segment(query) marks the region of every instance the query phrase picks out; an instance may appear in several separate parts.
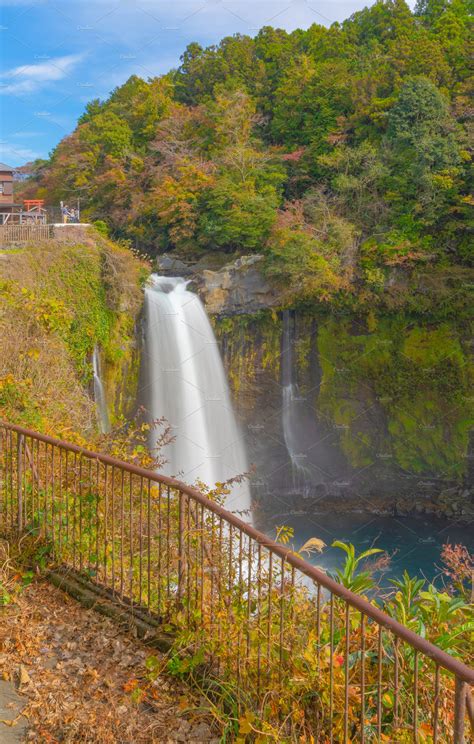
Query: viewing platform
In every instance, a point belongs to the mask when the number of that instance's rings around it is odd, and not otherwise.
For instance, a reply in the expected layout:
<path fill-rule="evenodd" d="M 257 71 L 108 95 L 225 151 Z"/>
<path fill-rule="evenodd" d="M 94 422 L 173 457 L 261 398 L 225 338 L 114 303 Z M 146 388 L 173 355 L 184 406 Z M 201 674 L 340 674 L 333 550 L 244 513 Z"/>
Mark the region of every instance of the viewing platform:
<path fill-rule="evenodd" d="M 4 163 L 0 163 L 0 247 L 13 246 L 31 241 L 39 241 L 48 240 L 54 237 L 56 228 L 85 227 L 84 223 L 80 223 L 80 211 L 79 204 L 75 207 L 70 207 L 62 201 L 59 206 L 45 206 L 45 199 L 24 199 L 21 204 L 14 201 L 13 187 L 14 177 L 14 169 Z"/>

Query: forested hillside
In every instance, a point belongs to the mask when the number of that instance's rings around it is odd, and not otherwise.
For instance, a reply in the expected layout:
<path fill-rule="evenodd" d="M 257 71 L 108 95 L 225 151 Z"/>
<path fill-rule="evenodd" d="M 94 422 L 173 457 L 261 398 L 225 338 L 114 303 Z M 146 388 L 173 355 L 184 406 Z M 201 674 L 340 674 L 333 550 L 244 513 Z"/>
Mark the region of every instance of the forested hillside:
<path fill-rule="evenodd" d="M 386 288 L 396 277 L 405 276 L 393 305 L 430 309 L 456 296 L 456 313 L 465 305 L 466 284 L 473 256 L 470 232 L 469 137 L 472 114 L 469 62 L 470 26 L 469 0 L 419 0 L 413 13 L 403 0 L 382 0 L 331 28 L 316 25 L 291 33 L 265 26 L 254 38 L 236 35 L 206 49 L 195 43 L 186 48 L 179 68 L 147 82 L 134 75 L 105 101 L 90 102 L 73 133 L 60 142 L 48 161 L 37 163 L 34 177 L 20 185 L 24 194 L 46 198 L 49 203 L 81 197 L 85 216 L 106 221 L 114 233 L 153 253 L 172 250 L 181 256 L 195 257 L 213 251 L 235 254 L 264 253 L 266 272 L 294 302 L 340 300 L 354 304 L 387 303 Z M 420 287 L 428 299 L 412 300 Z"/>

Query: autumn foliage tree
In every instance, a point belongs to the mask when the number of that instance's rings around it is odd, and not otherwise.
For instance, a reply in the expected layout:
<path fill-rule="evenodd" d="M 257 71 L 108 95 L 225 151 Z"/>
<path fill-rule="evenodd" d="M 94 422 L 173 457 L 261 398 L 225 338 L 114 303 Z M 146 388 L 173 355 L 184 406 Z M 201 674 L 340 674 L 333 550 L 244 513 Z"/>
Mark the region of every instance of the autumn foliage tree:
<path fill-rule="evenodd" d="M 90 101 L 74 132 L 59 143 L 49 159 L 19 188 L 24 195 L 41 197 L 52 203 L 80 196 L 86 218 L 105 220 L 115 235 L 126 238 L 150 252 L 174 250 L 198 257 L 204 251 L 243 253 L 257 251 L 266 254 L 270 274 L 288 269 L 287 281 L 297 284 L 300 256 L 324 255 L 331 269 L 327 279 L 335 293 L 350 274 L 354 281 L 376 273 L 382 286 L 387 268 L 395 264 L 415 266 L 420 262 L 464 267 L 472 262 L 469 129 L 471 84 L 469 66 L 470 21 L 468 0 L 419 0 L 413 13 L 404 0 L 380 0 L 329 28 L 318 24 L 291 33 L 266 26 L 253 37 L 237 34 L 207 48 L 192 42 L 183 53 L 179 68 L 146 81 L 134 75 L 104 101 Z M 318 236 L 318 252 L 308 253 L 308 223 L 299 237 L 280 222 L 294 202 L 307 202 L 307 195 L 323 194 L 331 222 L 343 231 L 344 262 L 337 242 Z"/>

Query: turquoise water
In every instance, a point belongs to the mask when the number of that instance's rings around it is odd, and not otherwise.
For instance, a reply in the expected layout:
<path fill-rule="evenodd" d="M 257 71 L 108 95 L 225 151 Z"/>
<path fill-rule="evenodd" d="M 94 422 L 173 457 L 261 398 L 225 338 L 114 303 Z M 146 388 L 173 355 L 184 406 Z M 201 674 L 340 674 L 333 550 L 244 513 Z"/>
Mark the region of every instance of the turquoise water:
<path fill-rule="evenodd" d="M 275 538 L 275 527 L 281 525 L 286 525 L 294 528 L 294 536 L 290 542 L 296 551 L 311 537 L 321 538 L 327 546 L 322 553 L 303 554 L 305 558 L 314 565 L 319 566 L 330 572 L 341 566 L 345 555 L 340 549 L 329 547 L 334 540 L 354 543 L 357 553 L 375 547 L 383 549 L 390 557 L 390 565 L 378 575 L 381 585 L 387 584 L 389 579 L 400 577 L 406 569 L 410 575 L 424 577 L 430 581 L 437 577 L 442 578 L 442 565 L 440 554 L 444 543 L 462 543 L 472 551 L 474 547 L 474 532 L 473 525 L 447 523 L 446 520 L 422 517 L 377 517 L 372 519 L 367 515 L 352 514 L 345 517 L 329 515 L 313 517 L 306 515 L 297 515 L 288 513 L 274 516 L 258 522 L 255 526 Z"/>

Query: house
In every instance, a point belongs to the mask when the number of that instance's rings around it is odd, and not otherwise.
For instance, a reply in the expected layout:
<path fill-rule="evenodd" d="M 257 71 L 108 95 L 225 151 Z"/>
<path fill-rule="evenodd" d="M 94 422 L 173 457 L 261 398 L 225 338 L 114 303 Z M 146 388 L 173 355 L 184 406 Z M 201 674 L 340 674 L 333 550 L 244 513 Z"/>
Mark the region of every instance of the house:
<path fill-rule="evenodd" d="M 19 206 L 14 203 L 13 198 L 13 177 L 14 169 L 7 165 L 0 162 L 0 214 L 1 216 L 0 223 L 5 221 L 4 214 L 11 214 L 15 207 Z"/>
<path fill-rule="evenodd" d="M 14 169 L 7 165 L 0 162 L 0 225 L 5 224 L 46 224 L 47 220 L 47 211 L 44 209 L 44 200 L 25 200 L 23 205 L 14 202 L 13 189 L 14 173 Z"/>

